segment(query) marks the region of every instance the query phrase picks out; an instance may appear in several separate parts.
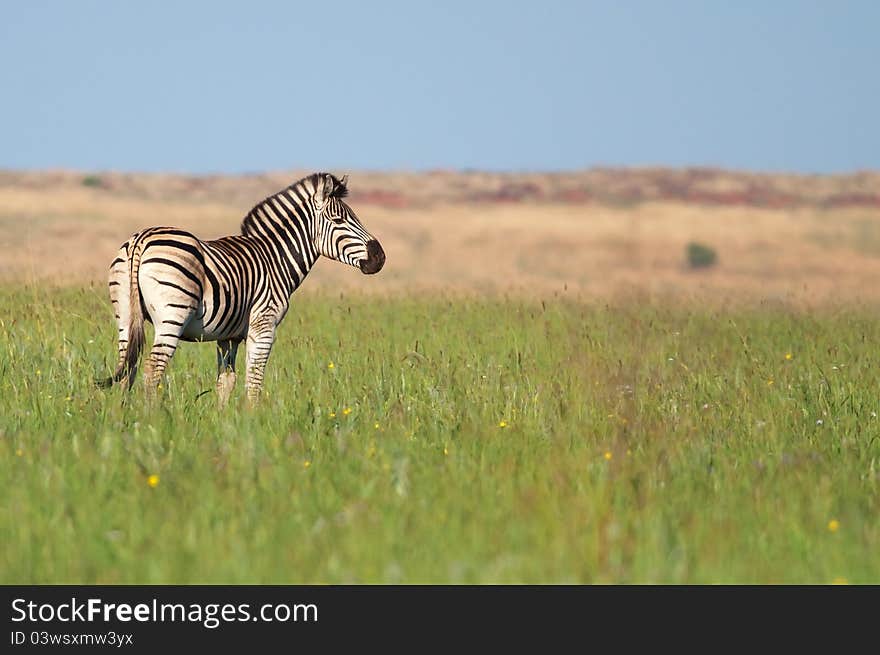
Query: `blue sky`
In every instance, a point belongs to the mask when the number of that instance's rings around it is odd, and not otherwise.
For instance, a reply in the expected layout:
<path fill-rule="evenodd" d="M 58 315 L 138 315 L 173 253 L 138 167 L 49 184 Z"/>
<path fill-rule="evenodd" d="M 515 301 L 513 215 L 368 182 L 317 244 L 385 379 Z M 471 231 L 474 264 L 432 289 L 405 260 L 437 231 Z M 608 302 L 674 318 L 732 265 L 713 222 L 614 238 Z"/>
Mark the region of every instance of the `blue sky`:
<path fill-rule="evenodd" d="M 596 166 L 703 165 L 772 171 L 837 172 L 880 167 L 880 2 L 743 1 L 497 2 L 346 2 L 12 2 L 0 4 L 0 168 L 64 168 L 229 173 L 297 168 L 559 170 Z"/>

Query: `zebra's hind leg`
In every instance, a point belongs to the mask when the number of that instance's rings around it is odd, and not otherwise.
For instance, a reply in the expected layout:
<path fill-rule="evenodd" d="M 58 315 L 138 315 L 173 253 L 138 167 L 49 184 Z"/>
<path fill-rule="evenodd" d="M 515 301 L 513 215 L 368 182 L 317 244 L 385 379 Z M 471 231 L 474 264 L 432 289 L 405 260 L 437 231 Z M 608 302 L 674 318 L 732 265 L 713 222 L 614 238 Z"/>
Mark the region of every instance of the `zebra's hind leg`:
<path fill-rule="evenodd" d="M 154 397 L 168 364 L 172 358 L 179 343 L 183 330 L 182 326 L 177 326 L 160 321 L 156 326 L 154 342 L 144 368 L 144 379 L 147 397 Z"/>
<path fill-rule="evenodd" d="M 166 369 L 191 321 L 195 319 L 199 308 L 196 290 L 190 291 L 181 287 L 177 283 L 167 282 L 162 276 L 167 276 L 169 267 L 158 258 L 150 259 L 144 258 L 140 268 L 140 291 L 144 307 L 148 312 L 154 326 L 154 339 L 149 355 L 145 358 L 144 371 L 145 392 L 148 397 L 154 397 Z"/>
<path fill-rule="evenodd" d="M 218 340 L 217 349 L 218 372 L 217 389 L 219 403 L 221 407 L 226 405 L 234 388 L 236 379 L 235 368 L 235 362 L 238 347 L 241 341 L 240 339 Z"/>
<path fill-rule="evenodd" d="M 130 288 L 128 252 L 130 240 L 121 245 L 110 267 L 108 278 L 108 289 L 117 328 L 117 344 L 118 352 L 116 368 L 111 377 L 97 380 L 97 385 L 108 389 L 115 383 L 125 380 L 127 388 L 130 388 L 136 374 L 136 370 L 128 370 L 126 359 L 129 340 L 130 318 Z"/>

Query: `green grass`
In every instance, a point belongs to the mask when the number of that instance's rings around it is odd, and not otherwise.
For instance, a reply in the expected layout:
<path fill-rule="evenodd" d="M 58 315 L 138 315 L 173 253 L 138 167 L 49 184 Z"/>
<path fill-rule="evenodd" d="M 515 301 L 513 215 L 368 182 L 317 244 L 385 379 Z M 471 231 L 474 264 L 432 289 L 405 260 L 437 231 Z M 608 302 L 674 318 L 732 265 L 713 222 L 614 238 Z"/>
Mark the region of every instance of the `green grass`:
<path fill-rule="evenodd" d="M 282 326 L 267 372 L 265 398 L 255 410 L 247 407 L 240 387 L 231 406 L 219 412 L 212 392 L 216 364 L 213 344 L 186 344 L 177 352 L 158 408 L 145 407 L 139 383 L 132 394 L 93 388 L 92 377 L 107 374 L 113 362 L 115 325 L 103 288 L 64 290 L 5 288 L 0 301 L 0 583 L 519 583 L 825 583 L 841 577 L 853 583 L 880 583 L 880 383 L 877 365 L 880 321 L 866 309 L 807 314 L 776 307 L 716 310 L 634 303 L 612 307 L 561 300 L 299 297 Z"/>

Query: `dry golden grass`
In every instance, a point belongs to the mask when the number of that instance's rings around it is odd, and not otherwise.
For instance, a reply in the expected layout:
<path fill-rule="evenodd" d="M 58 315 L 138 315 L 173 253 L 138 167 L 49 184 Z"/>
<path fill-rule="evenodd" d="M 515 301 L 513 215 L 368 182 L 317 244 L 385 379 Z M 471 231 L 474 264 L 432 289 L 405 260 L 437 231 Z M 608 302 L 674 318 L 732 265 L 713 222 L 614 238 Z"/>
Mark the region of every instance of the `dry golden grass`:
<path fill-rule="evenodd" d="M 802 178 L 748 175 L 696 179 L 696 184 L 724 190 L 724 184 L 780 189 L 804 199 L 779 208 L 657 200 L 629 203 L 556 201 L 553 189 L 571 183 L 569 177 L 439 173 L 422 174 L 352 174 L 352 204 L 367 227 L 383 242 L 389 260 L 381 276 L 367 278 L 345 267 L 322 261 L 310 278 L 305 288 L 382 293 L 451 289 L 459 292 L 548 294 L 562 291 L 603 300 L 644 295 L 717 302 L 766 300 L 813 304 L 874 301 L 880 294 L 873 281 L 880 275 L 880 207 L 868 204 L 833 208 L 820 200 L 855 193 L 872 194 L 878 187 L 876 173 L 840 178 Z M 136 229 L 151 225 L 172 225 L 189 229 L 205 239 L 236 232 L 242 217 L 258 200 L 297 178 L 299 173 L 254 176 L 197 178 L 168 175 L 101 175 L 98 187 L 84 186 L 82 173 L 3 173 L 0 177 L 0 279 L 71 284 L 101 281 L 117 247 Z M 690 271 L 685 264 L 685 246 L 695 240 L 717 249 L 719 265 L 706 271 Z M 525 178 L 541 191 L 521 202 L 486 202 L 478 192 L 521 187 Z M 664 180 L 652 171 L 635 180 L 645 185 L 640 193 L 652 197 L 651 185 Z"/>

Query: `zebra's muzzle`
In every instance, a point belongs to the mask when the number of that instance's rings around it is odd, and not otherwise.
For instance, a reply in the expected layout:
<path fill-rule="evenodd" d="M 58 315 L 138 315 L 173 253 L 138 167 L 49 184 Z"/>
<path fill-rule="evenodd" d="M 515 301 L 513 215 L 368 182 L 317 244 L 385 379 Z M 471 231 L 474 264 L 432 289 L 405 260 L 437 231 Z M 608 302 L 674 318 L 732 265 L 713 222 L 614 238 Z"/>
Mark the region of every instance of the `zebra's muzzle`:
<path fill-rule="evenodd" d="M 372 240 L 367 243 L 367 258 L 360 261 L 359 265 L 363 274 L 375 274 L 381 270 L 385 262 L 386 257 L 384 251 L 378 241 Z"/>

